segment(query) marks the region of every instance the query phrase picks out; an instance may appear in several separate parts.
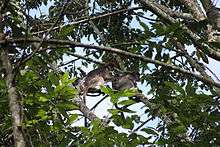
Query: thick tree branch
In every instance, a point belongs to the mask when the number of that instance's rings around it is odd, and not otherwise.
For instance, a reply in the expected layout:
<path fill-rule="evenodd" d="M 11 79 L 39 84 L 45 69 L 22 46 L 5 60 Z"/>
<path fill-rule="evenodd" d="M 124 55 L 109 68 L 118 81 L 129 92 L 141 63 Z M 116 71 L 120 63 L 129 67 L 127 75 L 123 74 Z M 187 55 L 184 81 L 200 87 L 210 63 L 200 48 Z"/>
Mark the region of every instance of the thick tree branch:
<path fill-rule="evenodd" d="M 99 118 L 92 112 L 91 111 L 84 103 L 82 99 L 78 100 L 75 99 L 74 101 L 78 106 L 79 104 L 79 109 L 83 114 L 83 116 L 87 118 L 91 121 L 93 121 L 97 119 L 102 120 Z M 107 124 L 105 122 L 101 121 L 103 125 L 103 126 L 107 126 Z"/>
<path fill-rule="evenodd" d="M 210 48 L 207 44 L 199 42 L 201 38 L 196 34 L 191 31 L 187 26 L 183 25 L 182 24 L 182 29 L 186 31 L 186 32 L 193 41 L 196 46 L 199 46 L 199 49 L 207 53 L 208 56 L 216 60 L 220 61 L 220 51 L 217 50 L 219 49 L 214 49 Z M 153 2 L 155 1 L 149 0 L 140 0 L 144 6 L 145 7 L 150 10 L 154 13 L 158 15 L 159 17 L 163 18 L 163 20 L 167 23 L 174 24 L 179 22 L 168 14 L 170 14 L 170 12 L 160 8 L 161 7 L 160 4 Z"/>
<path fill-rule="evenodd" d="M 212 0 L 200 0 L 202 4 L 204 9 L 205 9 L 206 12 L 210 9 L 213 4 Z"/>
<path fill-rule="evenodd" d="M 201 21 L 205 19 L 206 19 L 206 17 L 202 10 L 202 9 L 198 3 L 198 1 L 196 0 L 182 0 L 181 2 L 191 10 L 192 14 L 196 19 L 196 20 Z"/>
<path fill-rule="evenodd" d="M 207 78 L 200 75 L 196 74 L 192 72 L 173 65 L 149 58 L 144 56 L 129 52 L 125 51 L 115 48 L 108 47 L 102 46 L 98 46 L 86 44 L 75 42 L 67 40 L 50 39 L 48 40 L 44 40 L 43 44 L 44 43 L 49 44 L 53 44 L 68 45 L 78 47 L 83 47 L 89 49 L 93 49 L 106 51 L 115 53 L 130 57 L 138 59 L 142 60 L 141 61 L 155 64 L 167 67 L 174 70 L 178 71 L 184 74 L 190 75 L 210 85 L 215 86 L 220 88 L 220 83 L 215 82 Z M 43 40 L 41 39 L 34 39 L 21 38 L 17 39 L 7 39 L 8 44 L 9 43 L 19 43 L 30 42 L 28 43 L 35 42 L 40 42 Z M 0 44 L 5 43 L 6 41 L 0 41 Z"/>
<path fill-rule="evenodd" d="M 155 3 L 156 6 L 162 10 L 167 13 L 172 17 L 176 18 L 180 18 L 186 20 L 195 20 L 195 19 L 191 14 L 187 13 L 183 13 L 176 11 L 174 11 L 163 5 L 162 5 Z"/>
<path fill-rule="evenodd" d="M 12 66 L 9 60 L 8 53 L 6 49 L 3 49 L 1 54 L 1 58 L 6 75 L 6 83 L 8 90 L 8 92 L 9 106 L 12 117 L 13 129 L 13 133 L 15 145 L 17 147 L 25 147 L 25 141 L 22 129 L 22 114 L 23 116 L 22 107 L 19 101 L 17 91 L 16 93 L 16 88 L 13 84 L 14 75 L 12 73 Z"/>
<path fill-rule="evenodd" d="M 13 134 L 15 147 L 24 147 L 26 146 L 25 139 L 23 132 L 22 125 L 23 111 L 22 107 L 18 98 L 18 94 L 16 90 L 16 88 L 13 84 L 14 80 L 14 76 L 12 72 L 13 68 L 9 59 L 8 48 L 1 44 L 0 47 L 1 56 L 0 56 L 2 63 L 4 70 L 5 68 L 5 72 L 4 74 L 7 88 L 9 104 L 9 108 L 11 113 L 12 121 Z M 4 7 L 1 7 L 0 10 L 0 41 L 1 41 L 5 40 L 5 36 L 6 37 L 3 31 L 4 29 L 4 21 L 2 13 Z M 6 5 L 5 3 L 8 3 L 5 1 L 3 6 Z"/>

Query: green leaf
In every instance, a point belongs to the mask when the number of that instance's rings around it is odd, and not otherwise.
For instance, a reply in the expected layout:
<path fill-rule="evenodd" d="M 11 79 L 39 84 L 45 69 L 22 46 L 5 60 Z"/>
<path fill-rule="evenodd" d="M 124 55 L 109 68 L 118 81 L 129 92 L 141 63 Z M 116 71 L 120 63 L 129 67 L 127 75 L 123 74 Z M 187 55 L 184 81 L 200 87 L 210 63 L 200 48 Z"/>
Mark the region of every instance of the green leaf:
<path fill-rule="evenodd" d="M 113 118 L 112 122 L 113 121 L 115 125 L 119 126 L 123 125 L 124 122 L 125 124 L 125 120 L 119 115 L 112 115 L 112 120 Z"/>
<path fill-rule="evenodd" d="M 73 98 L 74 98 L 78 91 L 76 91 L 78 90 L 74 88 L 70 86 L 69 87 L 69 83 L 63 83 L 65 84 L 61 84 L 56 87 L 54 91 L 54 92 L 57 96 L 56 97 L 60 95 L 64 96 L 66 99 Z"/>
<path fill-rule="evenodd" d="M 96 119 L 91 122 L 92 126 L 92 131 L 94 134 L 98 134 L 104 130 L 104 127 L 101 125 L 102 123 L 100 119 Z"/>
<path fill-rule="evenodd" d="M 59 80 L 58 76 L 56 76 L 53 72 L 49 72 L 48 75 L 49 80 L 54 84 L 57 85 L 59 84 Z"/>
<path fill-rule="evenodd" d="M 45 110 L 41 109 L 40 109 L 37 114 L 36 116 L 40 117 L 42 120 L 47 120 L 48 116 L 47 117 L 47 112 Z"/>
<path fill-rule="evenodd" d="M 108 109 L 108 113 L 109 112 L 113 115 L 117 115 L 119 113 L 123 111 L 116 109 Z"/>
<path fill-rule="evenodd" d="M 128 129 L 133 129 L 134 125 L 132 121 L 133 121 L 130 117 L 126 117 L 126 119 L 125 119 L 123 124 L 122 125 L 123 128 Z"/>
<path fill-rule="evenodd" d="M 104 93 L 109 95 L 111 97 L 111 101 L 114 105 L 115 104 L 119 101 L 117 100 L 121 97 L 116 93 L 115 94 L 115 90 L 114 92 L 111 88 L 107 87 L 101 85 L 100 87 L 102 92 L 104 92 Z"/>
<path fill-rule="evenodd" d="M 100 87 L 102 92 L 104 92 L 106 94 L 110 95 L 114 95 L 114 92 L 111 88 L 103 86 L 102 84 Z"/>
<path fill-rule="evenodd" d="M 65 38 L 72 33 L 75 27 L 75 25 L 69 25 L 62 27 L 62 29 L 58 32 L 60 32 L 58 36 L 61 38 Z"/>
<path fill-rule="evenodd" d="M 69 76 L 67 72 L 65 72 L 62 77 L 61 80 L 62 83 L 68 83 L 69 79 Z"/>
<path fill-rule="evenodd" d="M 191 84 L 193 83 L 189 81 L 187 84 L 185 90 L 186 88 L 186 91 L 187 95 L 191 96 L 195 95 L 195 94 L 197 87 L 195 87 Z"/>
<path fill-rule="evenodd" d="M 70 125 L 78 118 L 78 114 L 71 114 L 68 119 L 68 122 L 66 122 Z"/>
<path fill-rule="evenodd" d="M 150 128 L 144 128 L 140 130 L 143 131 L 147 133 L 148 134 L 150 134 L 158 136 L 158 134 L 154 129 Z"/>
<path fill-rule="evenodd" d="M 121 111 L 122 112 L 131 113 L 135 113 L 137 112 L 129 109 L 123 109 L 119 111 Z"/>
<path fill-rule="evenodd" d="M 70 103 L 66 102 L 65 103 L 61 103 L 57 104 L 57 107 L 62 110 L 67 110 L 68 111 L 73 110 L 77 110 L 80 108 L 78 106 L 74 104 L 69 102 Z"/>
<path fill-rule="evenodd" d="M 43 102 L 47 102 L 48 100 L 48 98 L 43 96 L 40 96 L 39 99 L 39 101 Z"/>
<path fill-rule="evenodd" d="M 73 82 L 77 79 L 76 78 L 72 79 L 69 78 L 69 74 L 66 72 L 62 75 L 61 80 L 60 86 L 61 85 L 65 85 L 66 86 L 70 84 L 75 83 Z"/>
<path fill-rule="evenodd" d="M 181 94 L 185 96 L 185 92 L 183 88 L 177 84 L 175 83 L 169 82 L 165 82 L 165 85 L 168 87 L 172 88 L 172 89 L 177 91 L 181 93 Z"/>
<path fill-rule="evenodd" d="M 143 27 L 144 31 L 149 31 L 149 29 L 148 25 L 147 25 L 143 22 L 139 22 L 142 27 Z"/>
<path fill-rule="evenodd" d="M 180 125 L 175 128 L 175 132 L 179 134 L 187 132 L 186 131 L 186 127 L 182 125 Z"/>
<path fill-rule="evenodd" d="M 133 100 L 124 100 L 122 101 L 117 104 L 124 105 L 131 105 L 137 103 Z"/>
<path fill-rule="evenodd" d="M 138 92 L 138 90 L 134 88 L 130 89 L 127 89 L 121 92 L 120 95 L 122 97 L 130 97 L 135 96 Z"/>

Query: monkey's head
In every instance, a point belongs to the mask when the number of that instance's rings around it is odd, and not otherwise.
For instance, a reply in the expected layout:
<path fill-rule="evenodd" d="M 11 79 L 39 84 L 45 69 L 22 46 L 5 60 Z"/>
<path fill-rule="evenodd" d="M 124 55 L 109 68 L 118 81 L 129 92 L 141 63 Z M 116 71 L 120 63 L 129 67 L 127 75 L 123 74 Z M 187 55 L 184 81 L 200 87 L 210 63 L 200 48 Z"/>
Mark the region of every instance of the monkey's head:
<path fill-rule="evenodd" d="M 107 66 L 105 66 L 102 68 L 102 72 L 100 72 L 100 76 L 102 76 L 103 77 L 105 81 L 111 80 L 113 78 L 112 74 L 112 70 L 111 67 Z"/>
<path fill-rule="evenodd" d="M 128 79 L 132 80 L 132 81 L 136 82 L 140 81 L 140 73 L 136 71 L 135 72 L 129 73 L 126 75 Z"/>
<path fill-rule="evenodd" d="M 137 85 L 137 83 L 135 83 L 141 79 L 139 78 L 140 76 L 138 72 L 132 72 L 130 73 L 126 73 L 120 76 L 114 78 L 114 80 L 112 82 L 112 88 L 116 90 L 124 90 L 132 88 L 135 88 Z"/>

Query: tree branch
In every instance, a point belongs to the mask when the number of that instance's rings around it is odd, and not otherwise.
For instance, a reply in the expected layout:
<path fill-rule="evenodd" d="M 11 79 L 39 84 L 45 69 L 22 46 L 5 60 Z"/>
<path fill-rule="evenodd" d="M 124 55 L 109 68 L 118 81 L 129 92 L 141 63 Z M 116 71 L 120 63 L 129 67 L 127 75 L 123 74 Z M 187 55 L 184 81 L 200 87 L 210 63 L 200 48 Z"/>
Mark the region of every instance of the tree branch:
<path fill-rule="evenodd" d="M 83 114 L 83 116 L 87 118 L 91 121 L 93 121 L 97 119 L 102 120 L 99 118 L 92 112 L 91 111 L 85 104 L 81 98 L 79 99 L 81 100 L 78 100 L 74 99 L 74 101 L 78 106 L 79 104 L 79 109 Z M 107 126 L 107 123 L 103 121 L 101 121 L 101 122 L 103 126 Z"/>
<path fill-rule="evenodd" d="M 22 129 L 22 114 L 23 116 L 22 107 L 18 99 L 18 95 L 16 91 L 16 87 L 13 84 L 14 75 L 12 73 L 12 66 L 9 60 L 7 49 L 3 49 L 1 54 L 1 58 L 6 74 L 6 83 L 8 91 L 9 106 L 12 117 L 13 129 L 13 133 L 15 145 L 17 147 L 25 147 L 26 145 Z"/>
<path fill-rule="evenodd" d="M 199 46 L 200 47 L 199 49 L 207 53 L 208 56 L 216 60 L 220 61 L 220 52 L 218 52 L 218 49 L 209 47 L 207 44 L 199 42 L 201 38 L 196 34 L 191 31 L 187 26 L 183 25 L 182 24 L 182 29 L 186 31 L 186 32 L 189 36 L 194 42 L 195 46 Z M 160 17 L 164 19 L 166 22 L 167 23 L 174 24 L 179 22 L 171 16 L 171 12 L 167 11 L 170 9 L 167 10 L 159 8 L 162 6 L 160 4 L 153 2 L 155 1 L 149 0 L 140 0 L 141 4 L 142 2 L 145 8 L 152 10 L 151 11 L 156 14 Z"/>
<path fill-rule="evenodd" d="M 145 121 L 139 126 L 131 132 L 129 136 L 130 136 L 135 133 L 146 124 L 151 120 L 154 118 L 152 117 L 151 117 Z"/>
<path fill-rule="evenodd" d="M 177 18 L 181 18 L 187 20 L 195 20 L 195 19 L 191 14 L 187 13 L 183 13 L 176 11 L 174 11 L 163 5 L 161 5 L 157 3 L 155 3 L 156 6 L 162 10 L 167 13 L 172 17 Z"/>
<path fill-rule="evenodd" d="M 111 52 L 134 58 L 139 59 L 144 62 L 151 63 L 167 67 L 174 70 L 178 71 L 184 74 L 190 75 L 210 85 L 215 86 L 220 88 L 220 83 L 215 82 L 207 78 L 200 75 L 196 74 L 192 72 L 173 65 L 149 58 L 144 56 L 129 52 L 125 51 L 115 48 L 108 47 L 102 46 L 98 46 L 86 44 L 75 42 L 67 40 L 50 39 L 48 40 L 44 40 L 44 42 L 42 43 L 55 44 L 68 45 L 78 47 L 83 47 L 89 49 L 93 49 L 105 51 Z M 41 39 L 34 39 L 21 38 L 17 39 L 7 39 L 8 44 L 9 43 L 14 43 L 35 42 L 39 42 L 43 40 Z M 6 41 L 4 40 L 5 41 L 0 41 L 0 44 L 4 44 Z"/>
<path fill-rule="evenodd" d="M 176 41 L 175 40 L 175 44 L 178 49 L 181 50 L 184 55 L 184 56 L 188 61 L 192 67 L 193 67 L 198 71 L 200 72 L 202 76 L 209 78 L 210 78 L 210 80 L 214 80 L 212 79 L 211 78 L 208 74 L 207 74 L 202 66 L 197 63 L 199 61 L 197 61 L 190 56 L 187 52 L 185 48 L 180 42 Z"/>
<path fill-rule="evenodd" d="M 131 11 L 141 9 L 144 7 L 131 7 L 133 8 L 128 8 L 119 10 L 105 14 L 99 15 L 100 16 L 89 17 L 85 19 L 69 23 L 70 24 L 66 24 L 55 27 L 54 27 L 50 30 L 56 30 L 64 27 L 67 26 L 77 25 L 78 24 L 87 22 L 91 20 L 95 20 L 101 18 L 107 17 L 108 16 L 115 15 L 119 13 L 122 13 L 128 11 L 128 12 Z M 47 32 L 49 29 L 45 30 L 36 32 L 33 32 L 32 35 L 41 34 Z"/>
<path fill-rule="evenodd" d="M 196 19 L 196 20 L 201 21 L 205 19 L 206 19 L 206 17 L 201 8 L 200 5 L 199 5 L 197 0 L 182 0 L 181 2 L 191 10 L 192 14 Z"/>
<path fill-rule="evenodd" d="M 84 60 L 89 61 L 96 64 L 105 65 L 105 63 L 100 61 L 95 60 L 81 55 L 70 52 L 68 52 L 66 53 L 75 57 L 77 57 Z M 66 62 L 65 66 L 67 64 Z M 71 60 L 70 62 L 72 62 Z M 62 64 L 62 66 L 63 66 L 63 65 Z"/>
<path fill-rule="evenodd" d="M 1 44 L 0 46 L 1 58 L 0 56 L 2 63 L 3 67 L 5 70 L 4 76 L 5 76 L 6 83 L 8 95 L 9 104 L 9 108 L 11 113 L 12 121 L 13 134 L 15 147 L 26 147 L 25 136 L 23 133 L 22 125 L 23 111 L 22 107 L 18 99 L 18 92 L 17 94 L 16 88 L 13 84 L 14 80 L 14 76 L 12 72 L 13 70 L 13 68 L 9 59 L 8 48 Z M 6 40 L 5 39 L 5 34 L 3 33 L 4 27 L 4 22 L 2 14 L 3 8 L 0 8 L 0 41 Z"/>

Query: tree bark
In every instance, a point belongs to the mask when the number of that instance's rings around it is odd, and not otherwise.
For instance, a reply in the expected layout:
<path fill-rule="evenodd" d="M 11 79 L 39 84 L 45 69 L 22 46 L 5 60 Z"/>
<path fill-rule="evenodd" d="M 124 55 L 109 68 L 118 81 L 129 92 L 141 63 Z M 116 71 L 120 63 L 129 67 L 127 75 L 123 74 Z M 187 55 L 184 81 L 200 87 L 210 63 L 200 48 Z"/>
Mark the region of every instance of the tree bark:
<path fill-rule="evenodd" d="M 15 145 L 17 147 L 25 147 L 25 140 L 23 135 L 22 126 L 22 107 L 20 104 L 16 90 L 16 88 L 17 87 L 13 86 L 13 77 L 12 68 L 11 64 L 9 60 L 8 53 L 7 49 L 3 49 L 1 53 L 1 59 L 5 70 L 6 76 L 6 84 L 8 91 L 9 106 L 12 117 L 13 130 L 13 134 Z"/>

